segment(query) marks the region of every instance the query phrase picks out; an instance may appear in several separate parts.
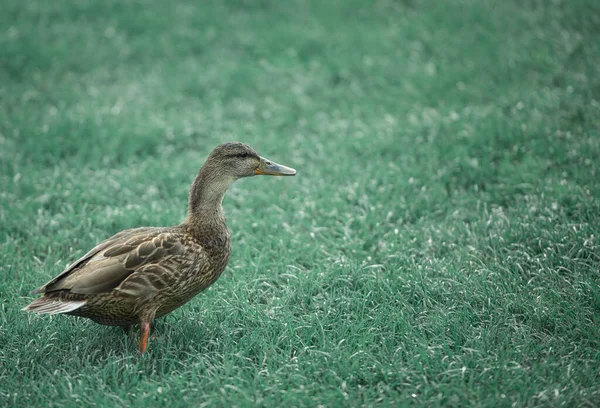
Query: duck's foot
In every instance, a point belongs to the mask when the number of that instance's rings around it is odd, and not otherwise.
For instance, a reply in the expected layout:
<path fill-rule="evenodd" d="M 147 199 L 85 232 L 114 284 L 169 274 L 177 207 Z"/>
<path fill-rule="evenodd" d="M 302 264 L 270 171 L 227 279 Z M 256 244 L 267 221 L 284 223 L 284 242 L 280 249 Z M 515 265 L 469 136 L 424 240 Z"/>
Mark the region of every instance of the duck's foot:
<path fill-rule="evenodd" d="M 148 322 L 142 321 L 140 324 L 140 331 L 141 331 L 139 347 L 140 347 L 140 351 L 142 354 L 146 351 L 147 347 L 148 338 L 150 329 L 150 325 Z"/>

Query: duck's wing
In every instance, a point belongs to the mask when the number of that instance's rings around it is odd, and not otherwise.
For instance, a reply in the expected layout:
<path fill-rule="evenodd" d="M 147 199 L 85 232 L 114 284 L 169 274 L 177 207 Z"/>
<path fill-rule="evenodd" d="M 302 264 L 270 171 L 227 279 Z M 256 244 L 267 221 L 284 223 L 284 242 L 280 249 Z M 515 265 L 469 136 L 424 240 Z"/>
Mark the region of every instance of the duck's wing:
<path fill-rule="evenodd" d="M 138 228 L 136 229 L 124 230 L 105 240 L 97 245 L 76 261 L 71 264 L 57 276 L 45 284 L 38 288 L 37 288 L 30 292 L 32 294 L 37 294 L 46 292 L 48 287 L 53 285 L 63 279 L 68 275 L 83 266 L 100 252 L 106 249 L 115 243 L 117 243 L 121 240 L 126 239 L 139 232 L 151 230 L 155 228 Z"/>
<path fill-rule="evenodd" d="M 160 284 L 166 284 L 164 274 L 172 270 L 173 265 L 180 263 L 176 260 L 186 253 L 185 244 L 186 236 L 182 233 L 163 228 L 140 228 L 121 232 L 101 243 L 94 248 L 55 278 L 43 286 L 35 290 L 34 293 L 48 293 L 66 291 L 74 294 L 89 295 L 109 292 L 118 288 L 128 277 L 136 272 L 142 272 L 146 282 L 151 283 L 153 289 L 160 288 Z M 151 288 L 147 285 L 136 288 L 134 279 L 134 285 L 126 285 L 124 294 L 135 296 L 145 294 Z"/>

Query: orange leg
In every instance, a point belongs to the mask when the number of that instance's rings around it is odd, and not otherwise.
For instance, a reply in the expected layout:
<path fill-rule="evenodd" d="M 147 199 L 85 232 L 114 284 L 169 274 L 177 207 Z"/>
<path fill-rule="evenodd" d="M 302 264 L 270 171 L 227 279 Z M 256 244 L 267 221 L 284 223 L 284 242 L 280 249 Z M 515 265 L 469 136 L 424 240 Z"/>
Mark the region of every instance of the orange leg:
<path fill-rule="evenodd" d="M 150 329 L 150 325 L 147 321 L 142 321 L 140 324 L 141 334 L 139 348 L 140 346 L 140 351 L 142 354 L 146 351 L 148 339 Z"/>

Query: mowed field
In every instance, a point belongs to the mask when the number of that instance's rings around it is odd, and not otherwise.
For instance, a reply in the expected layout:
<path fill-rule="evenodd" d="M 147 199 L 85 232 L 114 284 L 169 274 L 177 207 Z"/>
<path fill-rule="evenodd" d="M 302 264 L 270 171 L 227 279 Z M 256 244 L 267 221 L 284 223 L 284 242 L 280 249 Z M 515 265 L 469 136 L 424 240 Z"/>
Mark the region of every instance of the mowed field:
<path fill-rule="evenodd" d="M 249 1 L 3 0 L 0 22 L 0 406 L 295 407 L 382 406 L 598 406 L 600 399 L 600 5 L 596 0 L 567 1 L 415 0 Z M 299 170 L 295 178 L 256 177 L 237 182 L 223 201 L 234 243 L 228 269 L 214 286 L 154 325 L 148 353 L 139 355 L 135 338 L 118 329 L 67 316 L 32 316 L 19 310 L 34 298 L 27 292 L 47 281 L 97 243 L 126 227 L 175 225 L 185 218 L 188 187 L 211 149 L 229 139 L 248 143 L 264 156 Z"/>

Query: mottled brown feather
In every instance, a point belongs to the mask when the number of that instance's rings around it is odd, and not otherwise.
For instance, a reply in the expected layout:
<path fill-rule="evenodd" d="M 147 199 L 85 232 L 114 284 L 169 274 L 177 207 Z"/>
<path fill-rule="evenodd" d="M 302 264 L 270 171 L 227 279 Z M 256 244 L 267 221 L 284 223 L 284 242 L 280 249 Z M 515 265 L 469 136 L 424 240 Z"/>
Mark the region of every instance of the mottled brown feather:
<path fill-rule="evenodd" d="M 226 265 L 230 253 L 231 243 L 229 233 L 221 229 L 225 225 L 223 217 L 220 221 L 202 223 L 194 228 L 183 226 L 160 228 L 146 228 L 124 231 L 104 241 L 56 278 L 41 288 L 47 297 L 69 300 L 88 300 L 84 306 L 68 313 L 91 318 L 102 324 L 124 325 L 138 323 L 140 311 L 147 309 L 150 315 L 163 315 L 183 304 L 216 280 Z M 195 237 L 198 233 L 197 229 L 218 236 L 219 247 L 204 248 Z"/>

